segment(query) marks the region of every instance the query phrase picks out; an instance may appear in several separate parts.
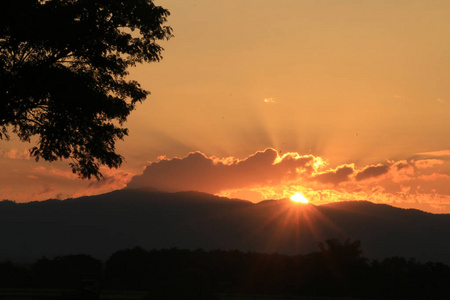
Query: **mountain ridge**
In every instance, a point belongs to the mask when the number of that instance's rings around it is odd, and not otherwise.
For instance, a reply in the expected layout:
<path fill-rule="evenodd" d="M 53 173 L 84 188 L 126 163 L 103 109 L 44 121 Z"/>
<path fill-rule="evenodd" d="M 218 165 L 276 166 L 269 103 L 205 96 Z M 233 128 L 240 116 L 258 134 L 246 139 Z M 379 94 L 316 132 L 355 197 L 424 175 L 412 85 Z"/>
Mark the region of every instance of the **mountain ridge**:
<path fill-rule="evenodd" d="M 317 243 L 329 238 L 361 240 L 365 254 L 371 258 L 380 258 L 392 256 L 415 257 L 420 260 L 429 260 L 450 263 L 450 241 L 445 237 L 450 236 L 450 215 L 438 215 L 410 209 L 405 209 L 363 201 L 352 201 L 326 204 L 318 206 L 297 204 L 287 200 L 269 200 L 254 204 L 245 200 L 227 198 L 194 191 L 171 193 L 141 190 L 124 189 L 100 195 L 61 200 L 22 203 L 0 202 L 0 236 L 6 241 L 0 249 L 0 260 L 29 261 L 41 256 L 53 256 L 74 253 L 85 253 L 104 259 L 117 250 L 138 246 L 157 249 L 174 247 L 192 249 L 236 249 L 244 251 L 275 252 L 287 254 L 304 254 L 317 251 Z"/>

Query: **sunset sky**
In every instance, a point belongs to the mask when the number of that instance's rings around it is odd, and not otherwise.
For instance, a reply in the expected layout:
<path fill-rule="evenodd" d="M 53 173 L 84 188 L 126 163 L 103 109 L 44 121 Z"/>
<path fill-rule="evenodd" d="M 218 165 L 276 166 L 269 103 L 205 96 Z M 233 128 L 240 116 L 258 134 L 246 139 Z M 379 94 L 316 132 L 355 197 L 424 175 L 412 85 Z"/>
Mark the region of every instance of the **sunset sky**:
<path fill-rule="evenodd" d="M 340 200 L 366 200 L 407 208 L 416 208 L 437 213 L 450 213 L 450 14 L 450 0 L 394 0 L 360 1 L 352 0 L 245 0 L 157 0 L 157 4 L 172 12 L 167 24 L 173 28 L 174 37 L 163 44 L 164 50 L 162 62 L 142 65 L 131 70 L 130 76 L 152 93 L 131 115 L 126 125 L 131 133 L 116 146 L 126 161 L 120 169 L 103 169 L 105 180 L 80 180 L 71 171 L 66 160 L 54 163 L 36 162 L 26 152 L 33 145 L 19 142 L 13 135 L 10 142 L 0 141 L 0 198 L 24 202 L 54 198 L 62 199 L 102 193 L 122 188 L 148 187 L 164 191 L 197 190 L 219 195 L 256 201 L 289 197 L 299 191 L 315 205 Z"/>

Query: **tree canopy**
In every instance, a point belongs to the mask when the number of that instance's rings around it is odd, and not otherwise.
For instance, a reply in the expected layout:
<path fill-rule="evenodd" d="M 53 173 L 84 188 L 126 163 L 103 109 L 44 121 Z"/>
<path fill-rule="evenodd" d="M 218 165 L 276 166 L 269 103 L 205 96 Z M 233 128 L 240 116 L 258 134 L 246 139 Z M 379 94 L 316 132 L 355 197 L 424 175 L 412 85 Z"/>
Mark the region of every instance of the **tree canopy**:
<path fill-rule="evenodd" d="M 123 125 L 131 111 L 150 94 L 138 82 L 127 79 L 128 69 L 138 63 L 160 61 L 163 49 L 157 42 L 169 39 L 172 35 L 172 29 L 165 24 L 170 11 L 154 4 L 152 0 L 1 0 L 0 4 L 0 139 L 9 140 L 11 132 L 17 135 L 21 141 L 36 141 L 29 154 L 37 160 L 55 161 L 61 159 L 72 159 L 70 165 L 74 173 L 83 178 L 102 178 L 99 166 L 119 167 L 123 161 L 123 157 L 115 152 L 115 143 L 129 133 Z"/>

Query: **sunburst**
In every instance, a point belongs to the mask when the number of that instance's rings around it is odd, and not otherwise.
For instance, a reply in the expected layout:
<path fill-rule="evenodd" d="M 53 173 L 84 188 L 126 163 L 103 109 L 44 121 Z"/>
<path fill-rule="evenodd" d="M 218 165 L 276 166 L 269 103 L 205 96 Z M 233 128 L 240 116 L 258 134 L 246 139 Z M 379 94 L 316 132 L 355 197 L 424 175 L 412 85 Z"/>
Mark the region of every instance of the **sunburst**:
<path fill-rule="evenodd" d="M 295 202 L 300 203 L 306 204 L 310 201 L 302 194 L 300 193 L 296 193 L 290 197 L 291 200 Z"/>

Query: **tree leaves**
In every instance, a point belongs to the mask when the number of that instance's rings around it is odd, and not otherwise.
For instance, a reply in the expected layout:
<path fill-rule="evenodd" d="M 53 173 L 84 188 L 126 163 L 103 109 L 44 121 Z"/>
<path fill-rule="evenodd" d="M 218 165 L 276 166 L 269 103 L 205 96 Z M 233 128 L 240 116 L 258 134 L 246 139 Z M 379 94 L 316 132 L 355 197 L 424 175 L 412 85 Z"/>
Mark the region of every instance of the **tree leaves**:
<path fill-rule="evenodd" d="M 164 24 L 169 13 L 166 9 L 155 5 L 151 0 L 50 0 L 46 1 L 30 0 L 2 0 L 0 7 L 0 139 L 8 139 L 10 129 L 23 141 L 29 141 L 32 136 L 38 136 L 38 144 L 31 149 L 31 154 L 37 160 L 53 161 L 60 159 L 72 159 L 70 165 L 74 173 L 83 178 L 102 178 L 99 166 L 119 167 L 124 158 L 115 152 L 115 142 L 124 138 L 128 131 L 122 126 L 137 103 L 144 100 L 149 92 L 142 89 L 138 82 L 126 79 L 128 68 L 138 63 L 160 61 L 163 48 L 156 42 L 172 37 L 172 29 Z"/>

